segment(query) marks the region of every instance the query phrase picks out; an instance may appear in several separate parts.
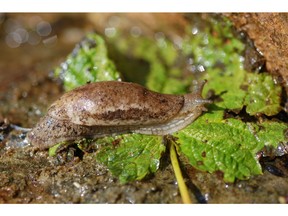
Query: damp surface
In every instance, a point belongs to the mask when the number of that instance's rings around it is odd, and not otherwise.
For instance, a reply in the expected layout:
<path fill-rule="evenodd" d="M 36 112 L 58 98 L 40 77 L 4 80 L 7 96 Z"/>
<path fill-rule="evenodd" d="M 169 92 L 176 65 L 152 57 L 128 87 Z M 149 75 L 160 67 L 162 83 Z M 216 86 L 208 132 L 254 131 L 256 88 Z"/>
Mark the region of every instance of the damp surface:
<path fill-rule="evenodd" d="M 0 203 L 182 203 L 168 154 L 164 154 L 161 160 L 160 168 L 154 175 L 148 176 L 143 180 L 122 184 L 102 165 L 95 160 L 95 155 L 89 152 L 81 152 L 73 146 L 53 157 L 49 157 L 48 151 L 36 151 L 30 146 L 22 142 L 24 134 L 13 130 L 10 124 L 26 127 L 33 127 L 40 118 L 45 114 L 47 107 L 63 93 L 62 84 L 53 78 L 51 70 L 65 60 L 67 55 L 86 33 L 95 30 L 109 37 L 114 36 L 117 26 L 130 31 L 136 37 L 144 32 L 150 34 L 165 32 L 173 38 L 184 33 L 183 29 L 191 20 L 191 16 L 195 16 L 192 20 L 197 21 L 199 15 L 175 14 L 43 14 L 1 14 L 0 19 L 0 162 Z M 181 164 L 193 203 L 288 203 L 288 157 L 284 156 L 261 161 L 263 169 L 263 175 L 256 176 L 244 181 L 226 184 L 223 180 L 222 173 L 206 173 L 195 169 L 188 164 L 185 158 L 180 157 Z M 250 59 L 259 59 L 258 53 L 251 52 Z M 138 62 L 144 68 L 148 66 L 142 62 Z M 163 26 L 162 22 L 167 22 L 170 26 Z M 254 65 L 250 67 L 260 67 Z"/>

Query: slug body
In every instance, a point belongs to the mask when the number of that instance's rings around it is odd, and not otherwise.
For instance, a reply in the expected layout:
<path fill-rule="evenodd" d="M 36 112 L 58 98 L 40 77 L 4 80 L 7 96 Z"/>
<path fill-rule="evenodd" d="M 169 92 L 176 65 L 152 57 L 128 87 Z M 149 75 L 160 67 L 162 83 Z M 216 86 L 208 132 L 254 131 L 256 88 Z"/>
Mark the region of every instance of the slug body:
<path fill-rule="evenodd" d="M 177 131 L 185 127 L 195 120 L 205 109 L 204 105 L 212 102 L 202 98 L 201 94 L 204 82 L 199 85 L 193 93 L 182 95 L 178 95 L 162 94 L 148 90 L 140 85 L 133 83 L 114 81 L 106 81 L 92 83 L 79 87 L 65 94 L 51 105 L 47 113 L 31 131 L 27 135 L 29 142 L 40 149 L 48 148 L 60 142 L 69 142 L 85 138 L 97 138 L 106 136 L 132 132 L 144 134 L 166 135 Z"/>

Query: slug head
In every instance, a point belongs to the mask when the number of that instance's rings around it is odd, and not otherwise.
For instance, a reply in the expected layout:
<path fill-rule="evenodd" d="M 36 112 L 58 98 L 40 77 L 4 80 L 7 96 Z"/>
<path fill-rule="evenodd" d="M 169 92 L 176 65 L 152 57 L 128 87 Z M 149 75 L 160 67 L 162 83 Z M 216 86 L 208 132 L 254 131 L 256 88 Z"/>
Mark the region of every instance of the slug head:
<path fill-rule="evenodd" d="M 201 95 L 204 86 L 207 81 L 205 80 L 195 86 L 193 92 L 189 94 L 184 95 L 184 97 L 185 101 L 184 106 L 181 111 L 184 114 L 190 112 L 200 113 L 199 114 L 199 116 L 202 112 L 203 111 L 207 111 L 206 107 L 203 105 L 210 104 L 214 101 L 207 99 L 203 99 Z"/>

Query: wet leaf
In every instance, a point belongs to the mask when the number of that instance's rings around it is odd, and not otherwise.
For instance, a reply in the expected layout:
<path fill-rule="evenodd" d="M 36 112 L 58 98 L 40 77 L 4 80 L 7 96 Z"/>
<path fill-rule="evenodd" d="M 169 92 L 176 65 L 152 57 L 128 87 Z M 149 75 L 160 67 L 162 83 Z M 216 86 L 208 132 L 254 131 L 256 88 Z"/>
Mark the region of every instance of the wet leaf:
<path fill-rule="evenodd" d="M 116 80 L 120 79 L 120 75 L 115 66 L 113 62 L 108 58 L 107 53 L 107 49 L 104 41 L 102 37 L 94 33 L 90 33 L 78 44 L 76 46 L 65 62 L 61 64 L 61 66 L 55 69 L 55 76 L 60 77 L 63 81 L 64 87 L 66 91 L 68 91 L 85 84 L 89 82 L 103 81 Z"/>
<path fill-rule="evenodd" d="M 118 136 L 114 138 L 110 137 L 105 138 L 96 142 L 107 143 L 107 145 L 101 148 L 101 149 L 97 154 L 97 160 L 102 163 L 106 165 L 113 175 L 119 178 L 120 182 L 124 183 L 129 181 L 138 180 L 142 179 L 149 174 L 156 172 L 159 167 L 160 161 L 162 154 L 165 150 L 165 146 L 162 141 L 162 136 L 151 136 L 136 134 L 131 135 L 126 135 Z M 114 141 L 115 145 L 111 145 Z"/>
<path fill-rule="evenodd" d="M 288 138 L 286 134 L 285 136 L 285 133 L 288 129 L 288 124 L 286 123 L 282 123 L 274 121 L 265 121 L 258 125 L 259 127 L 257 131 L 257 135 L 259 140 L 262 142 L 264 142 L 265 146 L 268 146 L 276 148 L 278 147 L 280 143 L 286 143 L 287 146 L 288 142 Z"/>
<path fill-rule="evenodd" d="M 271 76 L 266 73 L 260 74 L 248 74 L 247 77 L 248 93 L 245 99 L 246 110 L 250 115 L 254 115 L 262 113 L 268 116 L 276 115 L 281 109 L 280 102 L 281 104 L 281 87 L 275 84 Z"/>
<path fill-rule="evenodd" d="M 224 112 L 221 110 L 217 110 L 212 106 L 211 113 L 207 113 L 199 118 L 192 124 L 186 128 L 176 133 L 175 136 L 179 138 L 178 143 L 179 143 L 181 152 L 185 154 L 193 166 L 201 170 L 210 172 L 221 171 L 224 173 L 224 181 L 233 182 L 236 178 L 241 179 L 246 179 L 252 175 L 262 174 L 262 170 L 256 155 L 266 145 L 277 147 L 280 142 L 285 142 L 284 131 L 288 126 L 284 123 L 280 123 L 267 121 L 259 124 L 253 123 L 245 123 L 240 120 L 231 118 L 223 119 Z"/>
<path fill-rule="evenodd" d="M 245 77 L 245 74 L 243 70 L 236 70 L 238 71 L 233 70 L 233 72 L 214 70 L 209 71 L 205 77 L 208 81 L 207 85 L 205 86 L 203 94 L 209 90 L 213 90 L 217 96 L 218 94 L 221 100 L 217 101 L 216 100 L 217 107 L 218 106 L 224 109 L 235 110 L 240 110 L 242 109 L 244 104 L 243 104 L 246 93 L 245 91 L 241 89 L 241 86 L 244 81 Z"/>

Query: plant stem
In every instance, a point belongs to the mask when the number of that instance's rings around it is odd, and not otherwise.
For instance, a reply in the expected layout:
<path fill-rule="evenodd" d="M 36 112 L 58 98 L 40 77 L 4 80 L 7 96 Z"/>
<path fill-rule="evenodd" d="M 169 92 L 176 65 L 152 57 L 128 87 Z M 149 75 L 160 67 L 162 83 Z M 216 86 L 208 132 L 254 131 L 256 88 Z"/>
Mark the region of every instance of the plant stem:
<path fill-rule="evenodd" d="M 172 141 L 170 141 L 170 157 L 173 169 L 177 180 L 180 193 L 182 200 L 184 204 L 191 204 L 192 202 L 190 198 L 190 196 L 187 187 L 183 178 L 181 170 L 179 164 L 176 151 L 175 149 L 174 142 Z"/>

